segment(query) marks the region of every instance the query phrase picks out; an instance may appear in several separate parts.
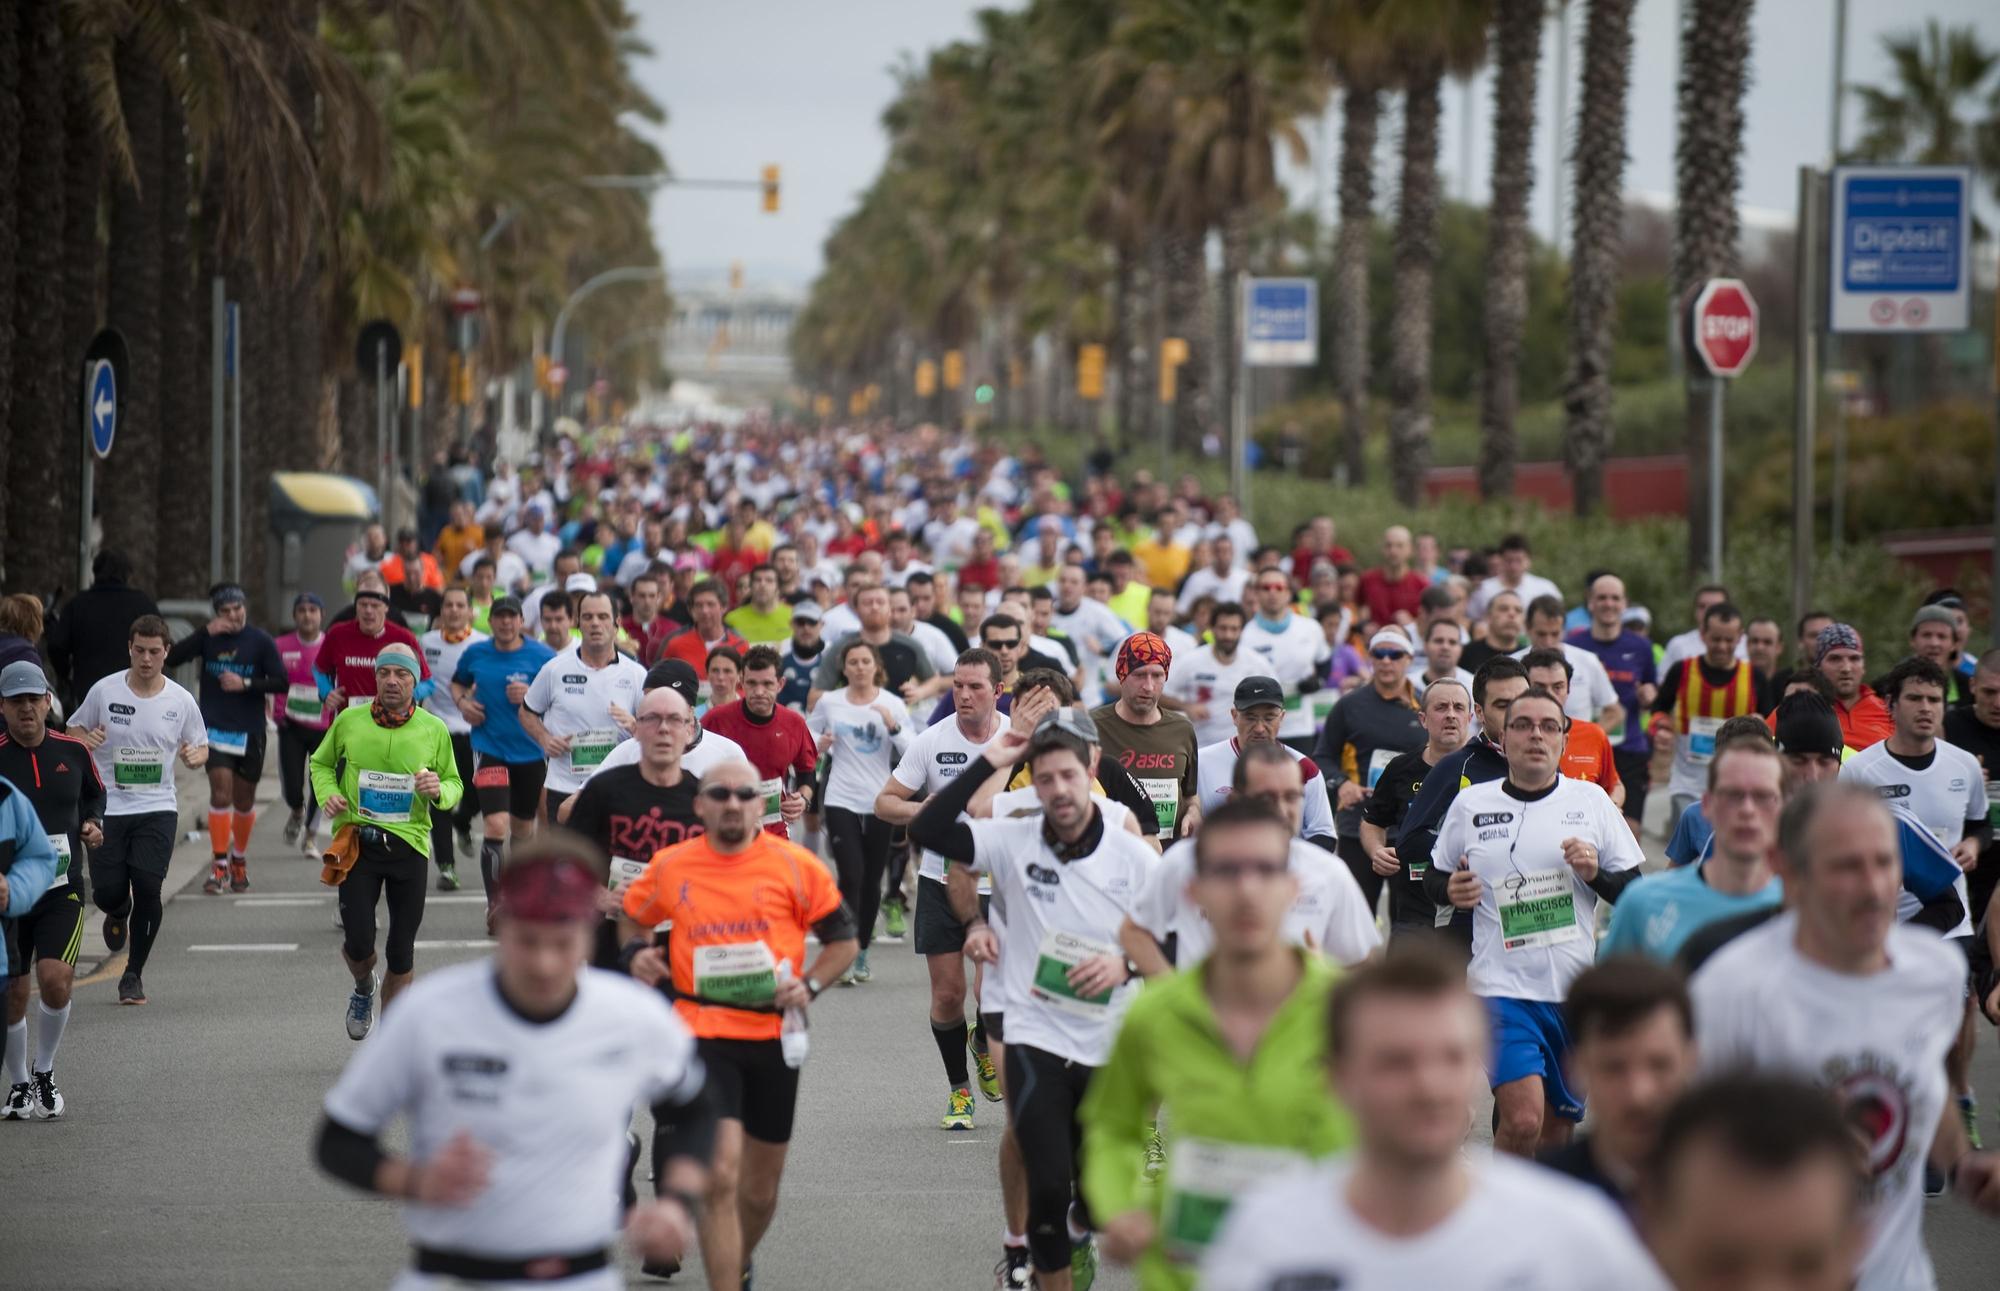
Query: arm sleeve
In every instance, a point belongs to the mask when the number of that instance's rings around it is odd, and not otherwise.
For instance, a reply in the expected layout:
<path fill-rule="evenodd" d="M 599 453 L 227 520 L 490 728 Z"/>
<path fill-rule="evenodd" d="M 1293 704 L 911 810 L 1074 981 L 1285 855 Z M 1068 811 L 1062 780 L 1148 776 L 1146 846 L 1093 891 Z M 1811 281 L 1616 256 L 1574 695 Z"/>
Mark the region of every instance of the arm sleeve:
<path fill-rule="evenodd" d="M 1662 714 L 1671 713 L 1678 694 L 1678 684 L 1682 669 L 1677 666 L 1668 669 L 1658 682 L 1658 689 L 1651 708 L 1652 712 Z"/>
<path fill-rule="evenodd" d="M 103 820 L 108 796 L 94 759 L 87 750 L 80 749 L 82 768 L 80 774 L 79 805 L 79 821 Z"/>
<path fill-rule="evenodd" d="M 374 1192 L 377 1171 L 386 1157 L 377 1138 L 347 1126 L 330 1116 L 323 1116 L 315 1152 L 318 1164 L 331 1176 L 362 1191 Z"/>
<path fill-rule="evenodd" d="M 798 748 L 791 764 L 798 783 L 806 785 L 814 785 L 819 754 L 817 743 L 801 721 L 799 727 Z"/>
<path fill-rule="evenodd" d="M 971 827 L 957 818 L 965 812 L 979 787 L 995 768 L 983 755 L 944 788 L 930 798 L 910 824 L 908 831 L 912 841 L 955 862 L 972 865 L 977 857 L 974 833 Z"/>
<path fill-rule="evenodd" d="M 1636 869 L 1600 870 L 1586 885 L 1607 903 L 1615 904 L 1625 888 L 1640 877 L 1640 871 Z"/>
<path fill-rule="evenodd" d="M 276 694 L 285 692 L 289 686 L 289 679 L 281 656 L 272 640 L 267 635 L 263 641 L 258 660 L 259 674 L 251 680 L 249 689 L 257 693 Z"/>
<path fill-rule="evenodd" d="M 1142 1169 L 1159 1099 L 1149 1077 L 1156 1064 L 1149 1057 L 1144 1017 L 1135 1019 L 1128 1015 L 1116 1038 L 1110 1057 L 1092 1076 L 1078 1117 L 1084 1127 L 1081 1186 L 1092 1213 L 1104 1220 L 1139 1208 Z"/>
<path fill-rule="evenodd" d="M 836 941 L 853 940 L 858 939 L 858 919 L 843 900 L 833 912 L 814 922 L 810 925 L 815 936 L 823 946 Z"/>
<path fill-rule="evenodd" d="M 200 656 L 208 635 L 206 627 L 198 627 L 187 636 L 174 643 L 168 651 L 164 665 L 166 669 L 174 669 Z"/>

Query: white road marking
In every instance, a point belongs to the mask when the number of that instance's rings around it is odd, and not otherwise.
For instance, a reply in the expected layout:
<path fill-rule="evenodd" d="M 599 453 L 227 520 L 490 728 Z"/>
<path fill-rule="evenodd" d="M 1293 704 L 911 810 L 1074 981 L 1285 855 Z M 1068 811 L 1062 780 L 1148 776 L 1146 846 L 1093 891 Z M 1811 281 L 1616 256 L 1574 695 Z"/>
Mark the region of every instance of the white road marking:
<path fill-rule="evenodd" d="M 238 908 L 265 908 L 314 906 L 322 903 L 325 898 L 315 897 L 301 897 L 297 898 L 267 898 L 239 900 L 236 904 Z"/>
<path fill-rule="evenodd" d="M 295 943 L 242 943 L 220 944 L 196 944 L 188 947 L 189 952 L 293 952 L 298 950 L 300 944 Z"/>
<path fill-rule="evenodd" d="M 415 949 L 441 950 L 460 949 L 489 948 L 495 944 L 491 939 L 478 939 L 476 940 L 419 940 L 413 943 Z"/>

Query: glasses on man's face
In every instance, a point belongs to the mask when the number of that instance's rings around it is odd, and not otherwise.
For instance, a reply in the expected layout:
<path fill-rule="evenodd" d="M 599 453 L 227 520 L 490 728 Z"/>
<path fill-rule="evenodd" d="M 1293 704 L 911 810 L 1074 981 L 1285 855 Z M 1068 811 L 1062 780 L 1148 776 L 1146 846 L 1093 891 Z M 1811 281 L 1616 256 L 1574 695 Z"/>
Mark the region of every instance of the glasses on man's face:
<path fill-rule="evenodd" d="M 691 718 L 681 714 L 661 714 L 654 713 L 638 715 L 634 724 L 639 727 L 663 726 L 669 729 L 683 728 L 691 725 Z"/>
<path fill-rule="evenodd" d="M 1713 789 L 1713 794 L 1720 803 L 1726 806 L 1736 806 L 1749 805 L 1766 809 L 1775 808 L 1782 798 L 1778 791 L 1766 789 Z"/>
<path fill-rule="evenodd" d="M 1523 717 L 1508 722 L 1504 728 L 1510 733 L 1520 735 L 1539 733 L 1551 739 L 1560 737 L 1566 729 L 1565 723 L 1551 719 L 1537 721 L 1531 718 Z"/>
<path fill-rule="evenodd" d="M 1371 650 L 1370 654 L 1373 659 L 1380 661 L 1399 660 L 1406 659 L 1408 656 L 1406 652 L 1386 648 L 1377 650 Z"/>
<path fill-rule="evenodd" d="M 731 787 L 718 785 L 705 787 L 701 790 L 702 796 L 711 801 L 719 804 L 728 802 L 732 798 L 740 802 L 748 803 L 763 797 L 762 790 L 754 786 Z"/>
<path fill-rule="evenodd" d="M 1015 650 L 1020 648 L 1022 644 L 1021 638 L 1007 640 L 989 639 L 984 643 L 986 648 L 997 651 L 1002 650 Z"/>

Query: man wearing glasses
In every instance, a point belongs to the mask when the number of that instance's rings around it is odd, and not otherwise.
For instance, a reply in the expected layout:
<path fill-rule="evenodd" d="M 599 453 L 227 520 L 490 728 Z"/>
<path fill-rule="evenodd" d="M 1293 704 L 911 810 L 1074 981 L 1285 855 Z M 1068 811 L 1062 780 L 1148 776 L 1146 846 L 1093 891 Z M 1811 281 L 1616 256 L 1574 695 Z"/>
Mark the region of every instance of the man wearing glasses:
<path fill-rule="evenodd" d="M 997 688 L 996 710 L 1003 715 L 1011 713 L 1012 692 L 1022 672 L 1032 668 L 1042 668 L 1067 675 L 1069 670 L 1055 660 L 1051 660 L 1028 649 L 1025 624 L 1011 615 L 995 613 L 982 620 L 977 629 L 979 647 L 990 652 L 999 659 L 1003 676 Z M 954 714 L 956 702 L 953 693 L 946 693 L 933 709 L 925 725 L 935 725 Z"/>
<path fill-rule="evenodd" d="M 1643 855 L 1617 808 L 1599 786 L 1559 774 L 1568 721 L 1560 702 L 1544 688 L 1529 688 L 1506 709 L 1502 748 L 1508 768 L 1505 778 L 1463 788 L 1447 813 L 1438 834 L 1424 886 L 1434 902 L 1473 912 L 1473 950 L 1468 983 L 1486 1005 L 1494 1044 L 1488 1070 L 1497 1105 L 1495 1148 L 1524 1157 L 1561 1146 L 1584 1116 L 1583 1097 L 1565 1084 L 1564 1066 L 1571 1043 L 1561 1011 L 1570 983 L 1594 961 L 1598 901 L 1614 902 L 1643 862 Z"/>
<path fill-rule="evenodd" d="M 1409 637 L 1397 627 L 1379 629 L 1370 641 L 1371 683 L 1347 693 L 1332 709 L 1313 749 L 1313 759 L 1325 776 L 1325 791 L 1335 795 L 1338 850 L 1373 911 L 1384 885 L 1384 876 L 1375 872 L 1360 838 L 1363 807 L 1389 764 L 1399 756 L 1424 747 L 1427 737 L 1420 719 L 1415 687 L 1407 679 L 1412 656 Z"/>

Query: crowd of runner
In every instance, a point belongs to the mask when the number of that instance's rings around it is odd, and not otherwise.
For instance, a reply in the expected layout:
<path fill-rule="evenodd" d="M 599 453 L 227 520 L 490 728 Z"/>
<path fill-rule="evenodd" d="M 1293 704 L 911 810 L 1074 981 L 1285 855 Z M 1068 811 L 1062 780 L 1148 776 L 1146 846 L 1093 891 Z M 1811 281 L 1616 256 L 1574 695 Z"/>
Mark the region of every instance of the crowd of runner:
<path fill-rule="evenodd" d="M 569 438 L 528 467 L 437 462 L 418 526 L 357 543 L 338 597 L 300 593 L 276 636 L 251 623 L 243 588 L 215 586 L 209 620 L 178 638 L 111 550 L 98 554 L 96 584 L 50 614 L 31 596 L 0 598 L 0 906 L 7 920 L 6 1120 L 64 1116 L 55 1074 L 89 902 L 101 910 L 122 1004 L 141 1005 L 180 818 L 176 763 L 208 777 L 206 895 L 254 890 L 249 847 L 273 731 L 287 840 L 335 887 L 351 1062 L 326 1098 L 317 1159 L 337 1179 L 407 1202 L 412 1285 L 617 1286 L 621 1228 L 661 1277 L 697 1248 L 714 1291 L 753 1285 L 755 1251 L 772 1226 L 818 997 L 869 982 L 884 944 L 924 956 L 944 1132 L 967 1130 L 1001 1104 L 997 1286 L 1085 1291 L 1108 1256 L 1151 1289 L 1935 1287 L 1922 1232 L 1927 1195 L 2000 1216 L 2000 1155 L 1984 1152 L 1971 1066 L 1983 1019 L 1999 1025 L 2000 651 L 1974 656 L 1964 602 L 1940 588 L 1892 644 L 1818 613 L 1788 626 L 1703 586 L 1690 631 L 1660 643 L 1613 568 L 1564 589 L 1539 574 L 1521 536 L 1381 532 L 1359 560 L 1324 515 L 1283 535 L 1259 532 L 1228 499 L 1095 461 L 1083 477 L 936 428 L 833 430 L 759 423 Z M 494 959 L 416 975 L 426 892 L 457 890 L 475 858 Z M 1491 1092 L 1492 1159 L 1466 1153 L 1482 1078 Z M 1648 800 L 1662 795 L 1666 866 L 1646 861 Z M 633 1117 L 652 1111 L 650 1166 Z"/>

